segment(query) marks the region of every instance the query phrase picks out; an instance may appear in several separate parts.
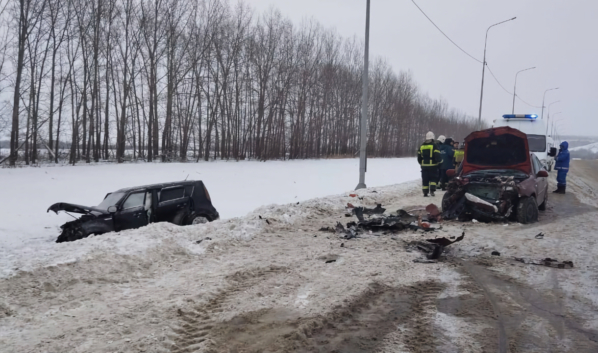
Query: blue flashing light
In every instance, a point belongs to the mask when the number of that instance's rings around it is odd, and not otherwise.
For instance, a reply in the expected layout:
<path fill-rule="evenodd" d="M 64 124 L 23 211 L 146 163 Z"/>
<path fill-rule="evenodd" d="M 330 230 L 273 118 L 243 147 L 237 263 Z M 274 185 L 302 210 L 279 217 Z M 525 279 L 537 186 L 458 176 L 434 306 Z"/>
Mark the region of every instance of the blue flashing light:
<path fill-rule="evenodd" d="M 539 116 L 536 114 L 507 114 L 503 115 L 503 118 L 506 119 L 522 118 L 535 120 Z"/>

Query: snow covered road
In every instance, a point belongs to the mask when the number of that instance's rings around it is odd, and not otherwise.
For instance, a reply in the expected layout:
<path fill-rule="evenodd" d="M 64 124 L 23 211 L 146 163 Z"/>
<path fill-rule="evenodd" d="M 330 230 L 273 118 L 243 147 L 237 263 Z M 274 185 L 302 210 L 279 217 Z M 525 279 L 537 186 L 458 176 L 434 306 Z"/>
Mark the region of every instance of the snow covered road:
<path fill-rule="evenodd" d="M 598 242 L 595 238 L 598 221 L 595 199 L 598 165 L 575 160 L 572 165 L 569 195 L 552 195 L 539 223 L 529 225 L 444 222 L 442 229 L 432 233 L 402 231 L 395 234 L 365 234 L 351 241 L 318 229 L 354 220 L 343 215 L 346 202 L 371 206 L 381 202 L 389 211 L 420 208 L 430 201 L 440 202 L 441 193 L 434 199 L 423 199 L 417 181 L 357 191 L 363 199 L 350 197 L 347 193 L 289 204 L 263 206 L 242 217 L 189 227 L 159 224 L 120 234 L 110 234 L 58 245 L 62 253 L 90 251 L 68 264 L 48 267 L 38 266 L 0 280 L 0 352 L 215 352 L 409 352 L 564 352 L 587 353 L 598 352 Z M 458 236 L 464 231 L 466 239 L 448 247 L 442 260 L 436 263 L 413 263 L 423 255 L 407 245 L 427 238 Z M 574 261 L 574 269 L 560 269 L 517 262 L 514 257 L 533 259 L 553 258 Z M 542 231 L 543 240 L 534 236 Z"/>

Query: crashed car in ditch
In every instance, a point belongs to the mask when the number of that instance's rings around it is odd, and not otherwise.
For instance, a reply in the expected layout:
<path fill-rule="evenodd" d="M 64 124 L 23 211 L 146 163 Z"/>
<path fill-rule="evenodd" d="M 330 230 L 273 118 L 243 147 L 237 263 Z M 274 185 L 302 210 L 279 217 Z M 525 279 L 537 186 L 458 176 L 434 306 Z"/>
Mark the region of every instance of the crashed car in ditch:
<path fill-rule="evenodd" d="M 536 222 L 539 214 L 537 210 L 546 210 L 548 195 L 548 174 L 540 161 L 529 149 L 527 135 L 520 131 L 509 127 L 499 127 L 475 132 L 466 137 L 466 142 L 464 159 L 457 170 L 450 170 L 446 173 L 453 178 L 449 183 L 442 201 L 443 219 L 476 219 L 482 221 L 502 221 L 511 220 L 526 224 Z"/>
<path fill-rule="evenodd" d="M 81 214 L 80 218 L 65 224 L 61 226 L 62 231 L 56 242 L 66 242 L 81 239 L 93 234 L 97 235 L 109 232 L 138 228 L 150 223 L 163 222 L 168 222 L 178 225 L 188 225 L 206 223 L 219 219 L 219 214 L 212 204 L 210 196 L 202 181 L 184 181 L 126 188 L 108 194 L 98 206 L 92 207 L 78 205 L 67 203 L 56 203 L 49 207 L 47 211 L 74 213 Z"/>

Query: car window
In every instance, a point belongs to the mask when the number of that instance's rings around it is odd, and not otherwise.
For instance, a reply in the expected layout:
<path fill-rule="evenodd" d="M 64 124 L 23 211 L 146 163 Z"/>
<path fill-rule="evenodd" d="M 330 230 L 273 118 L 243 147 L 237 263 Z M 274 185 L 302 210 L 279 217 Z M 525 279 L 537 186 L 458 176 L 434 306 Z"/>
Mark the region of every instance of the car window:
<path fill-rule="evenodd" d="M 184 196 L 184 188 L 180 187 L 176 187 L 178 188 L 163 189 L 160 194 L 160 202 L 165 202 L 185 197 Z"/>
<path fill-rule="evenodd" d="M 546 136 L 542 135 L 533 135 L 529 134 L 527 135 L 528 139 L 529 150 L 532 152 L 545 152 L 546 150 Z"/>
<path fill-rule="evenodd" d="M 125 195 L 125 193 L 121 192 L 116 192 L 114 193 L 108 194 L 105 198 L 97 207 L 98 208 L 106 210 L 111 206 L 115 206 Z"/>
<path fill-rule="evenodd" d="M 144 206 L 145 198 L 145 192 L 137 192 L 139 193 L 134 193 L 130 195 L 129 196 L 126 200 L 123 205 L 123 209 L 127 209 L 140 207 Z"/>

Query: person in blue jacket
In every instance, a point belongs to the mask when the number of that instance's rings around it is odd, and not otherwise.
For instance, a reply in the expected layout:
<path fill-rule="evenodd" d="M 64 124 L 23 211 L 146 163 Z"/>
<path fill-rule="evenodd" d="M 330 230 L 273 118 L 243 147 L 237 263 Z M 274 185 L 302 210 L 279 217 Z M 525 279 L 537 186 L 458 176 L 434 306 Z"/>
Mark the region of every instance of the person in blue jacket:
<path fill-rule="evenodd" d="M 554 193 L 565 194 L 566 190 L 566 177 L 569 170 L 570 158 L 570 154 L 568 150 L 568 142 L 564 141 L 560 144 L 560 149 L 556 159 L 555 169 L 557 170 L 557 190 L 554 191 Z"/>
<path fill-rule="evenodd" d="M 453 145 L 453 139 L 450 137 L 445 139 L 439 147 L 440 153 L 442 158 L 442 162 L 440 166 L 440 187 L 442 191 L 446 190 L 447 182 L 448 184 L 449 179 L 446 173 L 448 169 L 453 169 L 454 150 Z"/>

